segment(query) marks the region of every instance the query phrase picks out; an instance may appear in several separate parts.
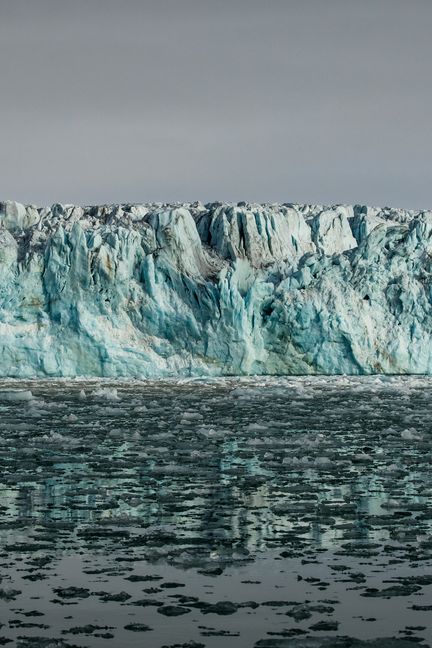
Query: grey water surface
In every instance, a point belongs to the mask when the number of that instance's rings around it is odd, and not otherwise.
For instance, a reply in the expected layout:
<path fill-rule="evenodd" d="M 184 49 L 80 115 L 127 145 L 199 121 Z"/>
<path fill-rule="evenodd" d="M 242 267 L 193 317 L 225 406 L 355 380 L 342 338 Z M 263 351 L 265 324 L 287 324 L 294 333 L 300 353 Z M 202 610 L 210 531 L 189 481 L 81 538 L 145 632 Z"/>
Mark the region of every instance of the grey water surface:
<path fill-rule="evenodd" d="M 432 645 L 432 379 L 420 377 L 290 377 L 138 382 L 66 380 L 58 381 L 1 381 L 0 390 L 0 644 L 23 648 L 88 647 L 257 647 L 261 648 L 374 646 L 382 648 Z"/>

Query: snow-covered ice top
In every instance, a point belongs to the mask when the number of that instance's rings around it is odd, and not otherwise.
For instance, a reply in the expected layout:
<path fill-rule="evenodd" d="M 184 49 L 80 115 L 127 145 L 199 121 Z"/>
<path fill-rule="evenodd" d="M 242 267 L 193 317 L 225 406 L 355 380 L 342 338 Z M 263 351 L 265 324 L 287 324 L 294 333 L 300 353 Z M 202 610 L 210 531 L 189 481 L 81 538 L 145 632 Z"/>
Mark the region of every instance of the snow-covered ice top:
<path fill-rule="evenodd" d="M 0 376 L 89 376 L 160 377 L 174 375 L 432 373 L 431 279 L 432 267 L 432 212 L 344 205 L 252 204 L 248 203 L 132 204 L 85 207 L 57 204 L 45 209 L 9 201 L 0 203 Z"/>

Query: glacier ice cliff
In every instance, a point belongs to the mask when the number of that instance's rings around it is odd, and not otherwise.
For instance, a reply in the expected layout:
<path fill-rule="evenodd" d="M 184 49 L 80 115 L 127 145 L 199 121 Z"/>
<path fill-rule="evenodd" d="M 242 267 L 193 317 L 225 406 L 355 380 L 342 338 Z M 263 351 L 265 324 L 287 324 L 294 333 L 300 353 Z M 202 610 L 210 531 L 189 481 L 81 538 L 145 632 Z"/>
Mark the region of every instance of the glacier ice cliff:
<path fill-rule="evenodd" d="M 0 377 L 72 376 L 149 377 L 251 374 L 315 374 L 432 373 L 432 212 L 338 205 L 334 206 L 283 204 L 155 204 L 84 207 L 56 204 L 49 208 L 38 208 L 9 201 L 0 203 Z"/>

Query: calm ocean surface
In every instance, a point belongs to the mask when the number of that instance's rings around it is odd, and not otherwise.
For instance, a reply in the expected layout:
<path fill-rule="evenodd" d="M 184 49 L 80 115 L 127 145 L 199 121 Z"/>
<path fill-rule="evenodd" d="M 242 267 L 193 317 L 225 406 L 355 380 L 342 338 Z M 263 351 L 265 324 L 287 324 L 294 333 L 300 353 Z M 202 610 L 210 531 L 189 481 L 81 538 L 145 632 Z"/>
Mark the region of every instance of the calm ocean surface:
<path fill-rule="evenodd" d="M 135 382 L 89 381 L 1 381 L 0 389 L 0 644 L 23 648 L 88 647 L 267 647 L 432 646 L 432 379 L 417 377 L 298 377 Z"/>

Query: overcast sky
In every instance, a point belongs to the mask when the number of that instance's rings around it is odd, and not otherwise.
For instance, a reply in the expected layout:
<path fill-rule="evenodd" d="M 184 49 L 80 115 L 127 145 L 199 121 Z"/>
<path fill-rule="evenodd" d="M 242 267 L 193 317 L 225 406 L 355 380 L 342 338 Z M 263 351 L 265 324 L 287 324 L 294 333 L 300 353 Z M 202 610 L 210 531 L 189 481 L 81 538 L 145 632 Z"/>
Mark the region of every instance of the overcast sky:
<path fill-rule="evenodd" d="M 432 0 L 0 0 L 0 198 L 42 204 L 57 202 L 89 203 L 194 200 L 340 202 L 432 208 Z"/>

